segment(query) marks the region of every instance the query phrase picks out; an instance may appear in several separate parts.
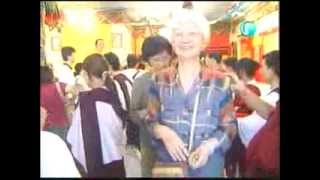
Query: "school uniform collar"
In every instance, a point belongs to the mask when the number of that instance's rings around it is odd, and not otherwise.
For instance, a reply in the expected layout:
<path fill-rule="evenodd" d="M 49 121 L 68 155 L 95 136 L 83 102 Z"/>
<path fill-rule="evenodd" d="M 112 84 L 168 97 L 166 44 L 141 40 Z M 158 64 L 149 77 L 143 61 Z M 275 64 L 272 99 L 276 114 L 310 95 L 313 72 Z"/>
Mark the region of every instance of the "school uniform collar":
<path fill-rule="evenodd" d="M 67 63 L 62 63 L 69 68 L 71 71 L 72 69 L 72 67 Z"/>

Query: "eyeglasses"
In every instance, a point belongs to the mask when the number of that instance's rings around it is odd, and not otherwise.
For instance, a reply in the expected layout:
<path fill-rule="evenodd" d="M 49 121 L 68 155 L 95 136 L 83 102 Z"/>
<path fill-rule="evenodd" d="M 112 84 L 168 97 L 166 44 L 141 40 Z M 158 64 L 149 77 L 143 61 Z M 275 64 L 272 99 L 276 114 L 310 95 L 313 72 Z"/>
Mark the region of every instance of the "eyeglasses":
<path fill-rule="evenodd" d="M 171 56 L 166 54 L 164 55 L 157 55 L 150 58 L 149 61 L 159 62 L 160 61 L 167 61 L 171 59 Z"/>

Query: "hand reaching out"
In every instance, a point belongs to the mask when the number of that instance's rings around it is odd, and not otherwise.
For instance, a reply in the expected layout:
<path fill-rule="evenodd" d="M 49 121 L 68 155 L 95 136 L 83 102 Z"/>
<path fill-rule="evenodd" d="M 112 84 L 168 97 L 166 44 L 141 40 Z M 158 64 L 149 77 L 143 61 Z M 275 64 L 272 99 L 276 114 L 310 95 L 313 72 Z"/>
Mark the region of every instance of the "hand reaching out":
<path fill-rule="evenodd" d="M 157 130 L 155 130 L 158 135 L 163 142 L 168 152 L 174 161 L 186 161 L 188 156 L 188 152 L 185 146 L 185 145 L 179 136 L 173 130 L 166 126 L 162 125 L 158 125 Z"/>

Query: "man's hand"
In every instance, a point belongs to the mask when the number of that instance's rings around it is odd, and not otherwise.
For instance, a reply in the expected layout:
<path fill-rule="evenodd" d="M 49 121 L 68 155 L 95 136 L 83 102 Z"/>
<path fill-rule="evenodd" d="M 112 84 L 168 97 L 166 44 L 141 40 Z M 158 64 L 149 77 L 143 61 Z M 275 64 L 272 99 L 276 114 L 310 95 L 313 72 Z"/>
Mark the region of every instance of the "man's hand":
<path fill-rule="evenodd" d="M 186 161 L 188 156 L 188 152 L 185 146 L 185 145 L 178 135 L 173 130 L 166 126 L 162 125 L 158 125 L 154 127 L 154 132 L 155 136 L 162 140 L 168 152 L 174 161 Z"/>

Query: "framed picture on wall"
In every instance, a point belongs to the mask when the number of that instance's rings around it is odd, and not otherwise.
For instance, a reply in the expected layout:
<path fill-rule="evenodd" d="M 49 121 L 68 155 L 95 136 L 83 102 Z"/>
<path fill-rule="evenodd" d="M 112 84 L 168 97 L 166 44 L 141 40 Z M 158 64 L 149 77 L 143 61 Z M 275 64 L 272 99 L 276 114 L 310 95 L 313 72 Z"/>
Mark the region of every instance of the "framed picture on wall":
<path fill-rule="evenodd" d="M 122 48 L 122 34 L 120 33 L 112 33 L 112 47 L 115 48 Z"/>

